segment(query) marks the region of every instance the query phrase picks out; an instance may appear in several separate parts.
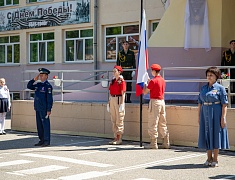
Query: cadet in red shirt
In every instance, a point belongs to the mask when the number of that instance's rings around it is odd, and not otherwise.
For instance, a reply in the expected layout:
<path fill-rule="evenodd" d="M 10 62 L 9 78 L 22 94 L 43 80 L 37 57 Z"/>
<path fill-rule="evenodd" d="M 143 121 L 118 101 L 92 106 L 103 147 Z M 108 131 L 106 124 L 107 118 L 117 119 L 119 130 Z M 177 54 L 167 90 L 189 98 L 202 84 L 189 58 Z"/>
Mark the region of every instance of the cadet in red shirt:
<path fill-rule="evenodd" d="M 125 97 L 126 87 L 126 83 L 121 75 L 121 74 L 123 71 L 121 66 L 119 66 L 115 65 L 113 71 L 113 76 L 114 76 L 111 82 L 109 87 L 110 93 L 109 105 L 110 109 L 111 118 L 112 124 L 112 128 L 114 135 L 114 140 L 110 142 L 108 143 L 117 145 L 122 144 L 122 137 L 124 130 L 124 125 L 125 107 Z"/>
<path fill-rule="evenodd" d="M 146 94 L 150 92 L 149 111 L 148 128 L 148 133 L 150 137 L 150 145 L 145 147 L 145 148 L 150 149 L 158 149 L 157 141 L 158 133 L 158 129 L 163 139 L 163 145 L 160 147 L 166 149 L 170 148 L 169 137 L 169 133 L 168 133 L 166 117 L 165 104 L 164 98 L 165 86 L 166 86 L 165 81 L 161 76 L 160 74 L 161 66 L 157 64 L 151 64 L 152 74 L 155 77 L 151 80 L 148 80 L 148 85 L 144 87 L 144 94 Z"/>

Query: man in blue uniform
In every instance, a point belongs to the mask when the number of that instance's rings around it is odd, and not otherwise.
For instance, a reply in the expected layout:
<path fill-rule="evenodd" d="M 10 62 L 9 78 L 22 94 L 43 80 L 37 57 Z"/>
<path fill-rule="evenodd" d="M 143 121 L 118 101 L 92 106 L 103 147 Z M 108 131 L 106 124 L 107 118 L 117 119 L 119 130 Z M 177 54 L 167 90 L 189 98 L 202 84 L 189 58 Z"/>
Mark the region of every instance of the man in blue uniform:
<path fill-rule="evenodd" d="M 38 68 L 39 74 L 27 83 L 27 88 L 35 91 L 34 102 L 34 108 L 36 112 L 36 122 L 39 140 L 41 140 L 34 146 L 41 146 L 45 147 L 50 145 L 50 120 L 49 116 L 50 116 L 53 103 L 52 91 L 53 89 L 51 85 L 47 80 L 48 78 L 48 74 L 50 74 L 50 70 L 43 68 Z M 35 83 L 40 77 L 41 82 Z"/>

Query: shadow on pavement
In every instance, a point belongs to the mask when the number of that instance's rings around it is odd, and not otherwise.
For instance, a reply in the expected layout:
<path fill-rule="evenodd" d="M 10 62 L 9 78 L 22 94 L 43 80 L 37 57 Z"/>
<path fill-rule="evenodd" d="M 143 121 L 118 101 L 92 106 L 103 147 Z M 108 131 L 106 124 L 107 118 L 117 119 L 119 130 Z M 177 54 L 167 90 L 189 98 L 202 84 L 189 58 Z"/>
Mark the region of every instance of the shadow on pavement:
<path fill-rule="evenodd" d="M 61 148 L 54 151 L 82 151 L 86 150 L 111 151 L 131 151 L 140 150 L 144 148 L 145 142 L 142 147 L 139 146 L 139 142 L 135 141 L 123 141 L 123 145 L 109 145 L 108 143 L 111 139 L 106 138 L 83 136 L 62 135 L 56 134 L 51 134 L 51 147 L 55 146 L 62 147 L 66 147 L 71 146 L 76 147 L 71 150 Z M 37 133 L 13 131 L 8 130 L 6 135 L 0 136 L 0 150 L 14 149 L 37 148 L 42 148 L 40 147 L 36 147 L 33 145 L 39 141 Z M 173 146 L 172 145 L 170 151 L 179 152 L 202 152 L 206 154 L 206 150 L 199 149 L 195 147 Z M 219 155 L 231 156 L 235 156 L 234 151 L 230 151 L 226 150 L 226 151 L 221 150 Z M 198 168 L 197 165 L 186 165 L 194 168 Z M 152 150 L 155 151 L 160 151 L 158 150 Z M 166 151 L 168 150 L 163 150 Z"/>
<path fill-rule="evenodd" d="M 177 165 L 164 165 L 149 167 L 145 169 L 156 169 L 167 170 L 182 169 L 199 169 L 210 168 L 207 166 L 205 166 L 201 164 L 181 164 Z"/>
<path fill-rule="evenodd" d="M 219 175 L 211 177 L 208 178 L 210 179 L 235 179 L 235 174 L 233 175 Z"/>

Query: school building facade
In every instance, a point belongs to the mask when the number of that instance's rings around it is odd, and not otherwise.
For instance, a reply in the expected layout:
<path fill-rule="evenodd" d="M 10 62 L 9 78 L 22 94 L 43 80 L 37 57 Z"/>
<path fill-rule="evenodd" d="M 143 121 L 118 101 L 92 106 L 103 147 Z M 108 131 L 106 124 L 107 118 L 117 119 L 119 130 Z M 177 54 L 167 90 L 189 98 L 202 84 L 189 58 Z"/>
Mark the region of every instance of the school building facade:
<path fill-rule="evenodd" d="M 24 73 L 27 70 L 33 70 L 37 71 L 38 68 L 43 67 L 53 70 L 111 70 L 115 64 L 118 51 L 121 50 L 121 43 L 124 39 L 130 41 L 130 47 L 137 55 L 139 38 L 140 24 L 141 1 L 131 0 L 126 1 L 124 0 L 71 0 L 67 1 L 61 0 L 2 0 L 0 6 L 0 76 L 5 78 L 8 86 L 13 95 L 13 99 L 19 99 L 20 95 L 26 87 L 23 81 L 30 78 L 33 78 L 33 74 L 26 77 Z M 222 51 L 229 46 L 229 41 L 235 37 L 235 26 L 232 13 L 235 6 L 234 0 L 207 0 L 208 8 L 208 16 L 211 50 L 207 52 L 202 48 L 197 48 L 186 50 L 184 49 L 185 27 L 185 9 L 187 0 L 171 0 L 169 7 L 165 10 L 162 0 L 143 0 L 143 7 L 146 11 L 149 58 L 149 64 L 158 63 L 163 67 L 171 67 L 186 66 L 191 67 L 220 65 Z M 181 78 L 186 76 L 200 78 L 205 78 L 203 71 L 195 71 L 186 73 L 183 71 L 178 71 L 167 74 L 167 76 L 176 78 L 177 77 Z M 79 79 L 93 78 L 93 73 L 80 75 Z M 72 90 L 82 88 L 81 84 L 69 86 Z M 77 79 L 76 75 L 71 74 L 66 77 L 68 79 Z M 52 80 L 52 75 L 58 75 L 52 73 L 49 79 Z M 198 85 L 196 91 L 200 90 Z"/>
<path fill-rule="evenodd" d="M 127 40 L 130 42 L 130 48 L 137 53 L 138 49 L 140 14 L 141 2 L 134 0 L 121 0 L 117 1 L 113 0 L 74 0 L 70 1 L 54 0 L 10 0 L 12 1 L 4 0 L 0 6 L 0 76 L 5 78 L 8 86 L 13 95 L 13 99 L 19 99 L 20 95 L 25 88 L 25 83 L 22 82 L 26 79 L 24 72 L 26 70 L 33 70 L 37 71 L 38 68 L 43 67 L 53 70 L 83 70 L 112 69 L 116 61 L 117 54 L 121 47 L 120 41 Z M 149 0 L 143 3 L 147 15 L 148 37 L 153 33 L 165 11 L 161 1 Z M 48 79 L 52 79 L 53 73 Z M 76 79 L 75 76 L 70 78 Z"/>

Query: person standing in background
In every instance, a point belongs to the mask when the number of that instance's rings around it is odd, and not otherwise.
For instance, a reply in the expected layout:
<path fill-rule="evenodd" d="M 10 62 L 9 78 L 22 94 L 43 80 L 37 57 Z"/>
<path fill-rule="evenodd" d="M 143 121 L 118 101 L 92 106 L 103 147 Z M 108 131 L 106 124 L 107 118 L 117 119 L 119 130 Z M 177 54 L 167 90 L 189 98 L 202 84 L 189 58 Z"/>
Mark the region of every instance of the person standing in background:
<path fill-rule="evenodd" d="M 164 149 L 168 149 L 170 148 L 169 135 L 166 118 L 165 103 L 164 98 L 165 88 L 166 84 L 164 79 L 162 78 L 160 74 L 161 66 L 157 64 L 152 64 L 151 66 L 152 74 L 154 78 L 152 80 L 148 79 L 148 83 L 147 87 L 145 84 L 144 89 L 144 94 L 146 94 L 150 92 L 150 98 L 148 110 L 149 111 L 148 126 L 148 133 L 150 137 L 150 144 L 149 146 L 145 146 L 144 148 L 149 149 L 158 149 L 157 141 L 158 135 L 158 130 L 163 140 L 163 144 L 158 148 Z"/>
<path fill-rule="evenodd" d="M 53 89 L 51 85 L 47 80 L 48 78 L 48 74 L 50 74 L 50 70 L 43 68 L 38 68 L 39 74 L 27 83 L 27 88 L 35 91 L 34 100 L 34 108 L 36 112 L 36 120 L 38 135 L 40 141 L 36 144 L 34 145 L 36 146 L 40 146 L 45 147 L 50 145 L 50 116 L 53 103 L 52 91 Z M 39 78 L 40 77 L 41 82 L 35 83 Z"/>
<path fill-rule="evenodd" d="M 229 145 L 228 134 L 226 124 L 226 119 L 227 107 L 228 103 L 227 94 L 224 87 L 218 83 L 217 84 L 217 79 L 220 78 L 221 74 L 220 70 L 216 67 L 211 67 L 206 70 L 206 76 L 208 83 L 201 88 L 200 93 L 198 99 L 198 110 L 199 116 L 198 120 L 199 126 L 199 131 L 198 148 L 206 149 L 207 153 L 207 161 L 203 164 L 207 166 L 218 167 L 218 159 L 219 149 L 229 149 Z"/>
<path fill-rule="evenodd" d="M 230 43 L 230 49 L 227 50 L 223 52 L 222 60 L 221 62 L 221 66 L 235 66 L 235 40 L 231 40 Z M 235 67 L 234 69 L 230 69 L 230 77 L 231 79 L 235 79 Z M 231 93 L 234 93 L 235 91 L 235 82 L 231 82 L 230 85 Z M 230 103 L 235 103 L 235 98 L 233 95 L 232 97 L 232 102 Z M 223 69 L 222 72 L 226 73 L 224 74 L 228 73 L 227 69 Z"/>
<path fill-rule="evenodd" d="M 127 41 L 123 41 L 122 44 L 123 50 L 118 53 L 117 60 L 116 64 L 124 69 L 136 69 L 136 62 L 134 52 L 129 49 L 129 42 Z M 122 74 L 125 80 L 132 80 L 132 79 L 135 75 L 135 71 L 124 71 Z M 125 102 L 127 103 L 131 103 L 130 96 L 131 98 L 131 93 L 126 93 L 126 97 Z M 127 91 L 132 91 L 132 82 L 127 82 Z"/>
<path fill-rule="evenodd" d="M 4 127 L 5 129 L 5 122 L 6 114 L 9 110 L 10 112 L 11 105 L 9 89 L 8 88 L 5 84 L 5 80 L 4 78 L 0 78 L 0 135 L 6 135 L 6 133 Z"/>
<path fill-rule="evenodd" d="M 108 105 L 107 105 L 111 115 L 112 126 L 112 130 L 114 135 L 114 140 L 110 142 L 109 143 L 109 144 L 118 145 L 122 144 L 122 136 L 124 132 L 124 126 L 125 106 L 125 97 L 126 87 L 126 83 L 121 74 L 123 71 L 121 66 L 119 66 L 115 65 L 113 71 L 113 78 L 111 82 L 109 87 L 110 93 L 110 97 Z"/>

